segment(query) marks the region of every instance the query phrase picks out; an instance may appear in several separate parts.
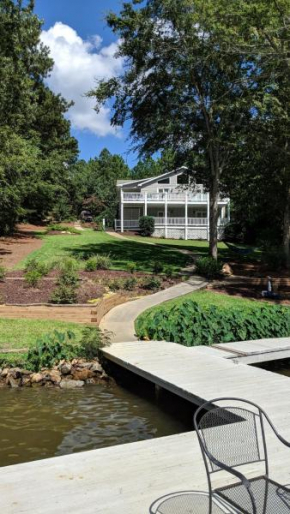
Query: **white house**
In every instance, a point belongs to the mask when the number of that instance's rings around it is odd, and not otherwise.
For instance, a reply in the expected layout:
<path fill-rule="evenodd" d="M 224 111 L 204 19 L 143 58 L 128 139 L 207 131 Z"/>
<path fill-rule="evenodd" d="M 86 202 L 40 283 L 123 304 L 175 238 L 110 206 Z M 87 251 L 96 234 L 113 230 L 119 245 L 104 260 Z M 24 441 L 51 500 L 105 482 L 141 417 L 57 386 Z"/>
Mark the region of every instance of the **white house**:
<path fill-rule="evenodd" d="M 115 220 L 115 230 L 123 232 L 127 230 L 137 231 L 139 227 L 139 218 L 144 215 L 153 216 L 155 220 L 155 229 L 154 236 L 177 239 L 209 239 L 209 194 L 205 192 L 202 185 L 196 185 L 194 189 L 189 183 L 188 168 L 182 167 L 155 177 L 138 180 L 118 180 L 117 185 L 120 192 L 120 218 Z M 219 198 L 219 238 L 222 237 L 224 227 L 230 219 L 229 198 Z"/>

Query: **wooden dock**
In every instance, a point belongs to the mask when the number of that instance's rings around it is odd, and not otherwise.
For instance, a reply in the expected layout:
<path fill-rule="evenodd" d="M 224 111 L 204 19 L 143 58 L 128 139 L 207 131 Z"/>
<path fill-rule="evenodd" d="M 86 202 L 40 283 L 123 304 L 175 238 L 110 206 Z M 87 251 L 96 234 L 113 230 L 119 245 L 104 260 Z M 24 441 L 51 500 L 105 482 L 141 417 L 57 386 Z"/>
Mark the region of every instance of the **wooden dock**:
<path fill-rule="evenodd" d="M 19 465 L 0 469 L 0 495 L 2 511 L 11 514 L 69 514 L 79 514 L 83 512 L 90 514 L 148 514 L 150 504 L 160 496 L 182 490 L 207 491 L 206 477 L 196 435 L 189 433 L 119 446 Z M 261 405 L 267 412 L 282 435 L 290 441 L 290 380 L 286 377 L 240 363 L 235 363 L 232 358 L 224 358 L 225 352 L 217 348 L 188 348 L 173 343 L 157 342 L 118 343 L 104 351 L 107 358 L 160 386 L 196 404 L 221 396 L 237 396 L 251 400 Z M 284 484 L 290 484 L 290 453 L 269 432 L 269 453 L 272 477 Z M 194 503 L 190 512 L 194 514 L 206 514 L 207 510 L 195 512 Z M 258 471 L 256 464 L 251 464 L 249 470 L 252 474 Z"/>

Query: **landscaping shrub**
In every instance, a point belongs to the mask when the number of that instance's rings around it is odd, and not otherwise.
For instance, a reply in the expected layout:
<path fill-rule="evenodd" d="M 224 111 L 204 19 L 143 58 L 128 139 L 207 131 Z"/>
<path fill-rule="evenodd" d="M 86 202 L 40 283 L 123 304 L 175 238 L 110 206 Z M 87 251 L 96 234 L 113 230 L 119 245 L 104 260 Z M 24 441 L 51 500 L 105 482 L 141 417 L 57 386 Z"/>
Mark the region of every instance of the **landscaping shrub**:
<path fill-rule="evenodd" d="M 96 257 L 92 257 L 88 259 L 85 264 L 85 271 L 90 272 L 96 271 L 97 269 L 97 261 Z"/>
<path fill-rule="evenodd" d="M 127 271 L 133 274 L 136 270 L 136 264 L 133 262 L 128 262 L 127 265 Z"/>
<path fill-rule="evenodd" d="M 99 357 L 101 349 L 111 344 L 111 333 L 107 331 L 102 332 L 99 327 L 86 327 L 82 333 L 82 337 L 80 343 L 80 350 L 79 355 L 89 360 Z"/>
<path fill-rule="evenodd" d="M 40 281 L 43 275 L 37 270 L 30 270 L 32 271 L 28 271 L 24 276 L 24 278 L 26 282 L 29 287 L 35 287 L 38 285 L 39 279 Z"/>
<path fill-rule="evenodd" d="M 154 217 L 150 216 L 143 216 L 139 218 L 139 224 L 140 232 L 141 236 L 147 237 L 151 237 L 153 235 L 155 228 L 155 222 Z"/>
<path fill-rule="evenodd" d="M 97 270 L 106 270 L 110 268 L 112 263 L 109 255 L 95 255 L 97 256 L 90 257 L 86 262 L 85 266 L 85 270 L 91 272 Z"/>
<path fill-rule="evenodd" d="M 166 267 L 164 271 L 164 272 L 166 276 L 166 278 L 170 279 L 174 277 L 175 276 L 174 269 L 171 267 Z"/>
<path fill-rule="evenodd" d="M 142 284 L 142 288 L 148 290 L 154 290 L 159 289 L 161 285 L 161 281 L 157 278 L 153 276 L 151 277 L 147 277 L 143 279 Z"/>
<path fill-rule="evenodd" d="M 60 271 L 63 272 L 74 272 L 80 269 L 80 264 L 78 260 L 72 257 L 67 257 L 63 259 L 62 259 L 57 262 L 57 266 Z"/>
<path fill-rule="evenodd" d="M 156 273 L 162 273 L 164 269 L 164 267 L 163 263 L 156 261 L 155 263 L 154 261 L 153 268 L 153 272 Z"/>
<path fill-rule="evenodd" d="M 126 290 L 131 291 L 135 289 L 137 285 L 138 282 L 136 278 L 134 277 L 130 277 L 125 279 L 124 278 L 123 284 L 123 288 Z"/>
<path fill-rule="evenodd" d="M 37 340 L 35 344 L 29 349 L 26 360 L 26 365 L 28 369 L 36 372 L 43 368 L 51 368 L 56 364 L 63 359 L 69 360 L 75 357 L 77 352 L 76 347 L 74 343 L 75 337 L 74 333 L 70 331 L 64 333 L 55 330 L 52 334 L 47 334 Z"/>
<path fill-rule="evenodd" d="M 52 232 L 50 231 L 60 232 L 64 232 L 72 234 L 76 234 L 80 235 L 81 233 L 82 232 L 74 227 L 66 226 L 64 226 L 60 224 L 53 224 L 48 226 L 46 232 Z"/>
<path fill-rule="evenodd" d="M 26 263 L 25 268 L 25 272 L 38 272 L 40 276 L 46 276 L 50 271 L 53 267 L 53 263 L 48 264 L 46 263 L 38 262 L 37 259 L 33 258 Z"/>
<path fill-rule="evenodd" d="M 0 266 L 0 281 L 3 281 L 5 278 L 6 274 L 6 270 L 4 266 Z"/>
<path fill-rule="evenodd" d="M 238 341 L 253 340 L 263 338 L 290 337 L 290 309 L 286 307 L 267 305 L 253 305 L 242 309 L 236 307 L 228 308 L 211 305 L 205 306 L 191 300 L 186 300 L 180 304 L 168 309 L 161 307 L 156 310 L 145 313 L 139 317 L 136 323 L 136 330 L 139 337 L 155 340 L 163 340 L 170 341 L 187 346 L 208 345 Z"/>
<path fill-rule="evenodd" d="M 119 290 L 123 288 L 123 280 L 121 279 L 110 279 L 106 281 L 106 285 L 110 290 L 114 292 Z"/>
<path fill-rule="evenodd" d="M 200 257 L 196 262 L 196 273 L 206 277 L 206 278 L 211 279 L 217 278 L 220 276 L 223 264 L 219 261 L 216 260 L 211 257 Z"/>
<path fill-rule="evenodd" d="M 77 289 L 75 286 L 71 286 L 63 284 L 60 284 L 54 291 L 51 296 L 50 302 L 56 304 L 73 304 L 77 302 Z"/>

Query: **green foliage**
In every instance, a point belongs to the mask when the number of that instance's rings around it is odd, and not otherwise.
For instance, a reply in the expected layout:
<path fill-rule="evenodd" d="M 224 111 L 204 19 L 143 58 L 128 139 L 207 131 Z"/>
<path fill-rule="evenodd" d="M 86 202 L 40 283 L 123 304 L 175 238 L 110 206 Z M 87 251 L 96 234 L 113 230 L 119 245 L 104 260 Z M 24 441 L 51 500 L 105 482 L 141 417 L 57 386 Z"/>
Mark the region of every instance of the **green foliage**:
<path fill-rule="evenodd" d="M 132 262 L 128 262 L 127 265 L 127 271 L 133 274 L 134 273 L 135 273 L 137 268 L 136 263 Z"/>
<path fill-rule="evenodd" d="M 28 271 L 24 276 L 24 278 L 28 286 L 34 288 L 32 287 L 37 287 L 37 286 L 43 275 L 36 269 L 34 270 Z"/>
<path fill-rule="evenodd" d="M 86 263 L 85 267 L 86 271 L 104 270 L 108 270 L 112 266 L 112 262 L 110 256 L 108 255 L 96 255 L 93 257 L 89 258 L 89 259 Z"/>
<path fill-rule="evenodd" d="M 106 281 L 106 286 L 113 292 L 115 292 L 122 289 L 123 287 L 123 280 L 121 279 L 110 279 Z"/>
<path fill-rule="evenodd" d="M 80 347 L 79 355 L 89 360 L 97 358 L 100 356 L 100 351 L 111 344 L 111 333 L 107 331 L 103 331 L 98 327 L 86 327 L 82 333 L 82 337 L 80 341 Z"/>
<path fill-rule="evenodd" d="M 200 257 L 196 262 L 196 273 L 209 279 L 212 279 L 217 278 L 220 276 L 223 264 L 219 261 L 217 261 L 211 257 Z"/>
<path fill-rule="evenodd" d="M 73 304 L 77 302 L 77 291 L 75 286 L 67 285 L 60 283 L 54 291 L 51 296 L 50 302 L 54 304 Z"/>
<path fill-rule="evenodd" d="M 30 370 L 37 372 L 42 368 L 51 368 L 62 360 L 69 360 L 76 356 L 75 339 L 74 333 L 70 331 L 62 332 L 55 330 L 53 333 L 45 335 L 37 340 L 37 342 L 29 349 L 26 360 L 27 366 Z"/>
<path fill-rule="evenodd" d="M 52 224 L 47 227 L 47 232 L 55 231 L 58 232 L 65 232 L 67 233 L 81 235 L 82 233 L 82 232 L 74 227 L 61 225 L 62 224 Z"/>
<path fill-rule="evenodd" d="M 181 303 L 168 309 L 161 307 L 156 311 L 142 314 L 137 320 L 136 325 L 138 337 L 156 340 L 163 340 L 175 342 L 187 346 L 208 345 L 238 341 L 253 340 L 263 338 L 290 337 L 290 308 L 260 304 L 242 309 L 234 307 L 220 307 L 212 305 L 205 306 L 189 300 L 185 300 Z"/>
<path fill-rule="evenodd" d="M 157 278 L 153 276 L 151 277 L 147 277 L 142 280 L 142 288 L 146 290 L 155 290 L 159 289 L 161 285 L 161 281 Z"/>
<path fill-rule="evenodd" d="M 150 237 L 153 235 L 155 227 L 155 222 L 154 217 L 150 216 L 141 216 L 139 219 L 139 224 L 140 232 L 141 236 L 146 237 Z"/>
<path fill-rule="evenodd" d="M 59 260 L 56 264 L 58 268 L 61 272 L 75 272 L 79 270 L 80 266 L 79 261 L 76 259 L 72 257 L 66 257 L 63 259 Z"/>
<path fill-rule="evenodd" d="M 33 272 L 38 273 L 40 277 L 45 276 L 51 271 L 52 267 L 52 265 L 48 263 L 39 262 L 37 259 L 33 258 L 26 262 L 25 269 L 26 274 Z M 29 278 L 28 281 L 29 283 Z"/>
<path fill-rule="evenodd" d="M 0 281 L 4 281 L 6 274 L 6 268 L 4 266 L 0 265 Z"/>
<path fill-rule="evenodd" d="M 92 257 L 91 257 L 86 261 L 85 266 L 85 270 L 88 271 L 92 272 L 96 270 L 106 270 L 110 268 L 112 264 L 111 259 L 109 255 L 97 255 Z"/>
<path fill-rule="evenodd" d="M 164 271 L 166 278 L 171 279 L 175 276 L 174 269 L 171 267 L 169 266 L 165 268 Z"/>
<path fill-rule="evenodd" d="M 123 284 L 123 289 L 126 290 L 131 291 L 135 289 L 138 283 L 137 279 L 134 277 L 131 277 L 124 279 Z"/>
<path fill-rule="evenodd" d="M 162 273 L 164 269 L 164 266 L 162 262 L 156 261 L 155 261 L 153 265 L 153 272 L 159 274 L 157 273 Z"/>

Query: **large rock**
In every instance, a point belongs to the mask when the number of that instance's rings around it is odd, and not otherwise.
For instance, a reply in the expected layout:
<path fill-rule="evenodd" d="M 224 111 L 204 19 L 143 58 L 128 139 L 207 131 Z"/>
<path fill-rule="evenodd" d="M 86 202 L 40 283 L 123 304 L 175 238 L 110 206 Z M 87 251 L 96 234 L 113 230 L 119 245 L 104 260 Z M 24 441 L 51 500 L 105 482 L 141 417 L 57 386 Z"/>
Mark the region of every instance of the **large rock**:
<path fill-rule="evenodd" d="M 12 388 L 18 388 L 20 384 L 20 379 L 16 379 L 11 375 L 9 374 L 6 379 L 6 384 L 10 386 Z"/>
<path fill-rule="evenodd" d="M 90 370 L 96 373 L 102 373 L 103 371 L 103 369 L 100 363 L 98 362 L 94 362 L 91 366 Z"/>
<path fill-rule="evenodd" d="M 60 384 L 60 387 L 63 389 L 71 389 L 80 388 L 84 386 L 84 381 L 78 380 L 62 380 Z"/>
<path fill-rule="evenodd" d="M 40 373 L 33 373 L 30 378 L 31 382 L 31 383 L 35 383 L 37 384 L 42 382 L 44 378 L 42 374 Z"/>
<path fill-rule="evenodd" d="M 85 381 L 94 376 L 94 374 L 91 370 L 87 369 L 83 369 L 81 370 L 72 370 L 72 375 L 74 379 L 74 380 L 78 380 Z"/>
<path fill-rule="evenodd" d="M 65 363 L 61 365 L 60 365 L 59 369 L 62 375 L 69 375 L 71 372 L 71 368 L 72 368 L 71 364 Z"/>
<path fill-rule="evenodd" d="M 5 376 L 6 378 L 9 372 L 9 368 L 4 368 L 1 373 L 1 377 L 5 378 Z"/>
<path fill-rule="evenodd" d="M 59 384 L 61 382 L 62 378 L 60 372 L 56 370 L 53 370 L 48 374 L 48 378 L 55 384 Z"/>

